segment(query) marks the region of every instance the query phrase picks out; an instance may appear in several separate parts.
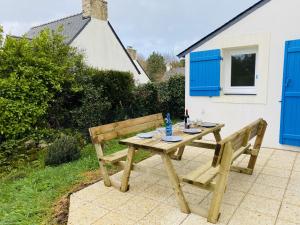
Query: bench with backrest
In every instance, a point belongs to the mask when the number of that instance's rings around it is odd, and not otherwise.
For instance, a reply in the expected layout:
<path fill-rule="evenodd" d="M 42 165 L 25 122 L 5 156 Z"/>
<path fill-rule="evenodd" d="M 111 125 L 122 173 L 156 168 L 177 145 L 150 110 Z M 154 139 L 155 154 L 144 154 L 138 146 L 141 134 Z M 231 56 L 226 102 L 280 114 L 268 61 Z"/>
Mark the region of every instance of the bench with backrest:
<path fill-rule="evenodd" d="M 156 114 L 152 115 L 124 121 L 117 122 L 96 127 L 90 128 L 89 131 L 92 142 L 94 144 L 99 162 L 101 174 L 102 174 L 104 182 L 106 186 L 113 186 L 120 189 L 120 183 L 111 179 L 109 176 L 107 169 L 105 165 L 108 163 L 113 164 L 117 164 L 123 160 L 127 158 L 128 148 L 125 149 L 110 155 L 105 155 L 105 147 L 104 143 L 109 140 L 121 137 L 132 133 L 144 131 L 144 130 L 156 128 L 162 126 L 164 122 L 162 114 Z"/>
<path fill-rule="evenodd" d="M 251 175 L 253 172 L 258 154 L 260 150 L 267 124 L 262 118 L 256 121 L 238 131 L 226 138 L 220 141 L 214 145 L 214 155 L 213 160 L 182 177 L 182 181 L 213 192 L 211 204 L 207 216 L 209 222 L 214 223 L 218 221 L 220 214 L 220 208 L 223 196 L 226 189 L 228 179 L 229 171 L 234 171 Z M 241 154 L 248 154 L 250 157 L 247 168 L 232 166 L 232 164 Z M 206 145 L 199 141 L 199 146 L 202 147 Z M 249 142 L 255 138 L 254 145 Z M 212 148 L 212 144 L 208 144 L 208 148 Z M 197 146 L 197 142 L 192 144 L 193 146 Z"/>

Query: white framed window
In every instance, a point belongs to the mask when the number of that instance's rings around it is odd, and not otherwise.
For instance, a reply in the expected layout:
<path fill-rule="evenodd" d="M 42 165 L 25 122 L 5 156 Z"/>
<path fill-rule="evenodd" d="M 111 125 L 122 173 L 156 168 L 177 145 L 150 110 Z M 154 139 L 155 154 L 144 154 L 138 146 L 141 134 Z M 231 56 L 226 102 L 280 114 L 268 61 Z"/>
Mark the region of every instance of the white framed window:
<path fill-rule="evenodd" d="M 251 48 L 244 48 L 225 50 L 224 51 L 224 94 L 245 95 L 254 95 L 257 93 L 257 89 L 256 85 L 258 76 L 257 75 L 258 47 L 253 47 Z"/>

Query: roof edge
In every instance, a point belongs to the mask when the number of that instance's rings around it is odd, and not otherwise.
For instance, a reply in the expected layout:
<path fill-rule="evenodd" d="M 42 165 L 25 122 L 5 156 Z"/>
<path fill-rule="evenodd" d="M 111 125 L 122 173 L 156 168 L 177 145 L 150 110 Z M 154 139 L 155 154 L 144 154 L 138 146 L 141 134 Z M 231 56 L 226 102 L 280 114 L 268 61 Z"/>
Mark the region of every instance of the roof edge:
<path fill-rule="evenodd" d="M 117 34 L 113 27 L 109 21 L 107 21 L 110 28 L 115 36 L 119 43 L 122 47 L 126 54 L 130 60 L 132 64 L 140 76 L 141 72 L 140 71 L 135 64 L 133 60 L 130 56 L 128 52 L 123 44 L 121 40 Z"/>
<path fill-rule="evenodd" d="M 78 29 L 78 31 L 67 43 L 69 46 L 78 36 L 86 27 L 90 22 L 91 21 L 91 17 L 89 17 L 84 19 L 88 19 L 86 23 L 85 22 L 84 27 L 83 25 L 79 31 Z"/>
<path fill-rule="evenodd" d="M 46 23 L 31 27 L 30 29 L 38 28 L 44 26 L 57 22 L 73 17 L 83 14 L 82 12 L 80 13 L 79 13 L 68 16 L 62 18 L 47 22 Z M 84 16 L 83 18 L 85 18 Z"/>
<path fill-rule="evenodd" d="M 196 48 L 202 45 L 216 36 L 235 24 L 249 15 L 253 12 L 260 8 L 271 1 L 272 0 L 261 0 L 250 7 L 227 22 L 223 25 L 212 32 L 189 47 L 177 55 L 179 58 L 183 57 L 192 51 Z"/>

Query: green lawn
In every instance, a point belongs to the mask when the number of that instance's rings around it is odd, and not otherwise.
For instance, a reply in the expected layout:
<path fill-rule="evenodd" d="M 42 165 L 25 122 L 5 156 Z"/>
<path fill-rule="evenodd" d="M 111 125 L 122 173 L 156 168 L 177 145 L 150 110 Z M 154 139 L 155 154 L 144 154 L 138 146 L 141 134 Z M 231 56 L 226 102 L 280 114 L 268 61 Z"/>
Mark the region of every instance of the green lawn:
<path fill-rule="evenodd" d="M 98 169 L 98 164 L 95 151 L 92 145 L 87 145 L 82 151 L 82 155 L 80 159 L 74 162 L 55 167 L 43 167 L 43 157 L 39 160 L 40 165 L 38 169 L 34 169 L 29 166 L 5 177 L 0 180 L 0 225 L 29 225 L 48 224 L 53 210 L 53 204 L 61 197 L 69 192 L 73 186 L 88 180 L 84 175 L 85 172 L 92 171 Z M 124 148 L 125 147 L 118 144 L 118 139 L 107 142 L 107 154 L 115 152 Z M 150 153 L 141 151 L 136 156 L 135 160 L 139 161 L 145 158 L 149 157 Z"/>

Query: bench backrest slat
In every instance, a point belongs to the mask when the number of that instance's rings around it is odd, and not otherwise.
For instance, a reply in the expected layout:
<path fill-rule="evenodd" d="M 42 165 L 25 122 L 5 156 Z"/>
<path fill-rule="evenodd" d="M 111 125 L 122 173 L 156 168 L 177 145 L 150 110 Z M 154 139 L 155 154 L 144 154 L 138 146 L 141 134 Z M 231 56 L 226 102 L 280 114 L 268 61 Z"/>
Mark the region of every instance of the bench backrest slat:
<path fill-rule="evenodd" d="M 138 132 L 149 129 L 157 127 L 163 125 L 163 117 L 161 113 L 157 114 L 156 114 L 148 116 L 117 122 L 96 127 L 91 128 L 89 129 L 90 135 L 94 144 L 99 143 L 132 133 Z"/>
<path fill-rule="evenodd" d="M 261 129 L 262 131 L 267 125 L 266 121 L 262 119 L 258 119 L 258 120 L 252 123 L 238 131 L 229 136 L 218 143 L 216 148 L 215 153 L 212 164 L 213 168 L 214 167 L 218 166 L 221 162 L 223 156 L 223 152 L 225 148 L 225 145 L 229 143 L 230 142 L 232 146 L 234 152 L 243 147 L 247 146 L 247 145 L 254 137 L 259 138 L 260 138 Z"/>

